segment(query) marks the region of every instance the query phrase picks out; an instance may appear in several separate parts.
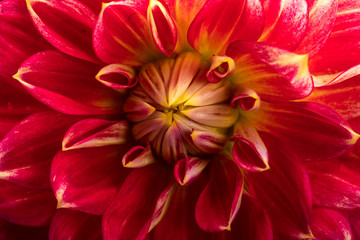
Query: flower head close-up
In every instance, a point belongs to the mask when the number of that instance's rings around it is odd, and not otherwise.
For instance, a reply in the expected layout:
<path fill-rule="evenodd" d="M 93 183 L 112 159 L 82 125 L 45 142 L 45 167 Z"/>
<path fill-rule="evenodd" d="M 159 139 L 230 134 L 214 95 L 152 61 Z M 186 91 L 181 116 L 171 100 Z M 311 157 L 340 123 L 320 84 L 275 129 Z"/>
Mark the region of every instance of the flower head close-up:
<path fill-rule="evenodd" d="M 27 239 L 74 240 L 136 240 L 289 240 L 293 239 L 344 240 L 360 240 L 360 68 L 360 0 L 56 0 L 0 0 L 0 239 L 9 240 Z"/>

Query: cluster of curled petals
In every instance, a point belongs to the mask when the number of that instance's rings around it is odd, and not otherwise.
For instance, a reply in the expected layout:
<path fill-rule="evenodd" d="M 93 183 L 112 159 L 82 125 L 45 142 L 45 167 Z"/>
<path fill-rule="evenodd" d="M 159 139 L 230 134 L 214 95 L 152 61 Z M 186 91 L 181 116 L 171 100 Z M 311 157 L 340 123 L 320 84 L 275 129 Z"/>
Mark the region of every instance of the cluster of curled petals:
<path fill-rule="evenodd" d="M 1 0 L 0 8 L 0 239 L 102 239 L 106 240 L 121 239 L 189 240 L 216 239 L 230 240 L 315 239 L 323 240 L 360 239 L 360 147 L 358 141 L 360 129 L 360 2 L 356 0 L 123 0 L 112 1 L 91 0 Z"/>

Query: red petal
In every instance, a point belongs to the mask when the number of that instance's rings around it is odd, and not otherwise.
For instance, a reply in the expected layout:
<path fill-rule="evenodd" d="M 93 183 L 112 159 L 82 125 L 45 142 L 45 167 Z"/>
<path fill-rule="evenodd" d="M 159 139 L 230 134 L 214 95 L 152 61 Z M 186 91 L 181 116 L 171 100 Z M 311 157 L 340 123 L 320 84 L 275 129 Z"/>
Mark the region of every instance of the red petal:
<path fill-rule="evenodd" d="M 244 42 L 238 41 L 230 45 L 225 53 L 234 59 L 236 64 L 236 69 L 233 74 L 232 78 L 236 85 L 241 88 L 249 88 L 255 90 L 263 100 L 270 101 L 281 101 L 306 97 L 313 91 L 313 82 L 307 66 L 307 55 L 300 55 L 261 43 Z"/>
<path fill-rule="evenodd" d="M 214 83 L 218 82 L 222 79 L 231 74 L 235 67 L 235 63 L 233 59 L 225 56 L 213 56 L 210 58 L 211 64 L 210 68 L 208 71 L 206 75 L 208 81 Z"/>
<path fill-rule="evenodd" d="M 2 219 L 0 219 L 0 235 L 1 239 L 6 240 L 17 240 L 21 239 L 32 240 L 48 240 L 48 234 L 49 228 L 48 226 L 42 227 L 31 227 L 20 225 L 10 223 Z"/>
<path fill-rule="evenodd" d="M 147 14 L 147 19 L 149 23 L 153 39 L 156 45 L 161 52 L 169 56 L 174 52 L 177 41 L 177 28 L 175 24 L 174 20 L 171 15 L 165 4 L 160 1 L 156 0 L 150 0 L 148 9 Z"/>
<path fill-rule="evenodd" d="M 119 191 L 112 205 L 108 208 L 103 217 L 103 235 L 105 240 L 116 239 L 144 239 L 152 226 L 161 219 L 162 211 L 167 208 L 166 203 L 170 197 L 169 193 L 173 191 L 169 187 L 169 169 L 166 168 L 157 164 L 153 164 L 146 167 L 133 170 L 126 179 Z"/>
<path fill-rule="evenodd" d="M 186 157 L 182 159 L 177 162 L 174 168 L 174 174 L 175 178 L 177 181 L 181 186 L 188 185 L 196 180 L 201 174 L 208 164 L 209 162 L 208 160 L 194 157 L 191 157 L 187 155 L 184 156 Z"/>
<path fill-rule="evenodd" d="M 92 46 L 92 28 L 94 27 L 96 18 L 95 13 L 85 5 L 78 1 L 64 0 L 59 1 L 55 0 L 41 1 L 43 0 L 27 0 L 28 8 L 33 21 L 35 25 L 43 37 L 62 52 L 81 59 L 94 62 L 98 61 L 94 53 Z"/>
<path fill-rule="evenodd" d="M 137 168 L 146 166 L 155 162 L 156 162 L 155 156 L 153 154 L 151 150 L 150 145 L 147 145 L 146 148 L 142 146 L 137 146 L 133 147 L 126 153 L 122 159 L 122 163 L 124 167 L 131 168 Z"/>
<path fill-rule="evenodd" d="M 51 222 L 49 236 L 49 240 L 62 240 L 66 239 L 77 240 L 84 240 L 82 239 L 91 240 L 102 240 L 101 223 L 101 216 L 90 215 L 82 212 L 74 211 L 66 209 L 58 209 L 55 214 Z"/>
<path fill-rule="evenodd" d="M 120 64 L 111 64 L 104 67 L 100 70 L 96 76 L 96 79 L 106 86 L 107 86 L 114 89 L 119 91 L 120 92 L 125 89 L 132 88 L 137 85 L 138 81 L 138 78 L 136 78 L 136 73 L 134 69 L 128 66 Z"/>
<path fill-rule="evenodd" d="M 201 9 L 191 24 L 188 31 L 188 40 L 191 46 L 197 51 L 205 56 L 222 55 L 232 35 L 240 21 L 243 10 L 244 9 L 245 1 L 230 0 L 226 1 L 210 1 L 208 0 Z"/>
<path fill-rule="evenodd" d="M 231 230 L 231 225 L 235 217 L 239 210 L 243 191 L 243 178 L 238 166 L 226 156 L 217 156 L 212 162 L 210 170 L 210 180 L 200 195 L 196 205 L 195 215 L 197 223 L 203 230 L 212 232 L 226 230 Z"/>
<path fill-rule="evenodd" d="M 39 51 L 42 51 L 51 47 L 40 35 L 36 30 L 29 17 L 25 1 L 4 0 L 0 2 L 0 47 L 1 51 L 0 66 L 0 78 L 12 84 L 17 83 L 11 78 L 16 72 L 19 66 L 25 59 Z"/>
<path fill-rule="evenodd" d="M 51 161 L 53 157 L 61 147 L 61 140 L 67 129 L 77 119 L 59 113 L 51 112 L 42 112 L 30 116 L 15 126 L 4 138 L 0 143 L 0 179 L 4 179 L 21 186 L 32 188 L 49 189 L 49 176 Z"/>
<path fill-rule="evenodd" d="M 63 145 L 63 151 L 74 149 L 94 147 L 99 147 L 111 145 L 117 145 L 125 143 L 130 139 L 129 132 L 129 124 L 125 121 L 110 121 L 99 119 L 86 119 L 76 123 L 69 129 L 64 137 L 62 145 Z"/>
<path fill-rule="evenodd" d="M 58 111 L 69 114 L 79 115 L 84 114 L 108 114 L 115 113 L 120 111 L 121 97 L 118 93 L 102 85 L 95 80 L 95 76 L 98 70 L 97 66 L 91 63 L 82 61 L 78 59 L 65 55 L 57 51 L 50 50 L 36 54 L 31 57 L 24 62 L 19 69 L 15 77 L 35 98 Z"/>
<path fill-rule="evenodd" d="M 128 171 L 122 167 L 119 160 L 127 150 L 127 147 L 111 146 L 109 147 L 95 148 L 91 148 L 61 152 L 56 155 L 52 163 L 51 170 L 51 183 L 58 202 L 58 208 L 68 208 L 83 211 L 92 214 L 102 214 L 112 201 L 113 198 L 116 193 L 118 188 L 122 181 L 126 176 Z"/>
<path fill-rule="evenodd" d="M 269 214 L 273 225 L 274 233 L 280 233 L 286 236 L 292 236 L 298 238 L 310 238 L 310 234 L 309 229 L 311 217 L 311 190 L 307 173 L 301 161 L 294 155 L 284 149 L 276 139 L 262 133 L 261 137 L 268 149 L 269 153 L 269 157 L 270 169 L 260 173 L 253 173 L 249 172 L 246 177 L 249 187 L 250 194 L 261 203 Z M 279 239 L 279 236 L 274 236 L 274 239 Z"/>
<path fill-rule="evenodd" d="M 146 19 L 146 12 L 148 1 L 144 0 L 134 2 L 129 0 L 125 0 L 104 4 L 95 27 L 93 40 L 96 53 L 105 63 L 118 63 L 133 66 L 139 66 L 150 61 L 155 57 L 160 56 L 159 53 L 151 39 L 151 35 L 150 28 Z"/>
<path fill-rule="evenodd" d="M 278 47 L 287 49 L 291 50 L 297 47 L 301 41 L 307 29 L 308 19 L 308 12 L 306 0 L 282 0 L 278 1 L 266 0 L 264 1 L 265 23 L 264 30 L 260 38 L 260 41 L 266 42 L 277 46 Z"/>
<path fill-rule="evenodd" d="M 261 100 L 257 93 L 254 90 L 250 89 L 244 89 L 238 88 L 234 93 L 234 95 L 230 103 L 232 107 L 236 108 L 238 104 L 243 111 L 250 111 L 255 110 L 259 108 L 261 104 Z"/>
<path fill-rule="evenodd" d="M 293 152 L 307 160 L 322 160 L 335 157 L 342 154 L 357 141 L 359 135 L 352 131 L 344 119 L 330 109 L 323 105 L 309 102 L 286 103 L 268 104 L 263 102 L 262 106 L 256 114 L 249 116 L 250 120 L 254 125 L 256 129 L 268 132 L 275 136 L 279 137 L 284 147 L 288 147 L 289 151 Z"/>
<path fill-rule="evenodd" d="M 331 74 L 346 70 L 360 63 L 360 50 L 359 46 L 360 42 L 360 1 L 353 1 L 339 0 L 337 15 L 335 23 L 332 29 L 332 32 L 327 42 L 315 56 L 309 60 L 310 71 L 316 75 Z"/>
<path fill-rule="evenodd" d="M 235 162 L 243 169 L 250 171 L 263 171 L 269 169 L 268 156 L 268 152 L 266 147 L 264 143 L 258 133 L 256 129 L 250 123 L 246 122 L 239 122 L 235 126 L 234 133 L 232 138 L 235 142 L 232 150 L 232 154 Z"/>
<path fill-rule="evenodd" d="M 315 239 L 320 240 L 342 240 L 353 239 L 352 237 L 351 228 L 348 220 L 339 212 L 333 210 L 322 208 L 313 208 L 311 229 Z"/>
<path fill-rule="evenodd" d="M 322 1 L 320 0 L 308 0 L 308 8 L 309 16 L 307 29 L 305 35 L 300 44 L 296 49 L 295 52 L 299 54 L 305 54 L 307 53 L 311 56 L 318 52 L 320 48 L 324 45 L 330 34 L 336 18 L 337 8 L 337 0 Z"/>
<path fill-rule="evenodd" d="M 20 187 L 16 185 L 4 181 L 0 181 L 0 217 L 4 218 L 11 222 L 18 224 L 30 226 L 42 226 L 48 224 L 56 208 L 56 201 L 51 191 L 43 190 L 33 190 L 26 188 Z"/>

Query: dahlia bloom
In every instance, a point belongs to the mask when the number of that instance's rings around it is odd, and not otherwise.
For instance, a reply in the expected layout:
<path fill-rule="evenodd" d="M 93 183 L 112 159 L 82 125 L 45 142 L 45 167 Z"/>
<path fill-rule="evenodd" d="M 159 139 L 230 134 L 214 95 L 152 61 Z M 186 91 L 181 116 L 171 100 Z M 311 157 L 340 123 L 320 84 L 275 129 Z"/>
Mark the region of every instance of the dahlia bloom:
<path fill-rule="evenodd" d="M 360 2 L 353 0 L 126 0 L 113 1 L 88 0 L 1 0 L 0 5 L 0 191 L 0 237 L 6 239 L 248 239 L 360 239 L 360 149 L 357 143 L 360 130 L 359 80 L 360 66 Z"/>

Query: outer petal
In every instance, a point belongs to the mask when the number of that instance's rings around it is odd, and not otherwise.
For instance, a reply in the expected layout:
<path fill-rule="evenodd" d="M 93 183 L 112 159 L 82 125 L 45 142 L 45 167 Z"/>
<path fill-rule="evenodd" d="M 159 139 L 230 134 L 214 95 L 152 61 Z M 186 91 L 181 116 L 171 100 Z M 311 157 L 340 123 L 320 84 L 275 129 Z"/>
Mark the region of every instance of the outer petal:
<path fill-rule="evenodd" d="M 0 143 L 0 179 L 7 180 L 21 186 L 32 188 L 49 189 L 49 176 L 51 161 L 53 157 L 61 147 L 61 140 L 67 129 L 76 119 L 59 113 L 51 112 L 42 112 L 30 116 L 15 126 L 5 137 Z"/>
<path fill-rule="evenodd" d="M 51 183 L 56 197 L 58 201 L 58 208 L 67 208 L 84 211 L 90 214 L 102 214 L 109 205 L 117 191 L 118 187 L 129 171 L 121 166 L 121 159 L 127 148 L 122 149 L 121 146 L 112 146 L 108 147 L 83 149 L 64 152 L 59 152 L 55 157 L 52 163 L 51 170 Z"/>
<path fill-rule="evenodd" d="M 313 82 L 308 69 L 307 62 L 307 55 L 298 55 L 294 53 L 262 43 L 257 43 L 237 41 L 228 47 L 226 54 L 235 60 L 236 68 L 233 74 L 232 79 L 236 86 L 242 88 L 249 88 L 255 90 L 263 100 L 270 101 L 281 101 L 306 97 L 313 91 Z"/>
<path fill-rule="evenodd" d="M 8 81 L 12 84 L 16 84 L 18 88 L 20 85 L 13 81 L 11 76 L 15 74 L 19 65 L 27 58 L 37 52 L 51 47 L 38 33 L 34 27 L 28 15 L 25 1 L 19 1 L 5 0 L 0 2 L 0 33 L 1 31 L 0 40 L 0 79 Z"/>
<path fill-rule="evenodd" d="M 49 236 L 49 240 L 64 240 L 62 239 L 80 240 L 84 239 L 91 240 L 102 240 L 101 223 L 101 216 L 96 216 L 76 211 L 65 209 L 58 209 L 55 214 L 51 222 Z"/>
<path fill-rule="evenodd" d="M 276 45 L 278 47 L 279 47 L 291 50 L 297 47 L 301 41 L 304 36 L 308 22 L 308 13 L 307 4 L 306 0 L 279 0 L 281 1 L 264 0 L 265 21 L 265 25 L 264 30 L 259 40 L 265 42 Z"/>
<path fill-rule="evenodd" d="M 344 240 L 353 239 L 352 236 L 350 224 L 347 218 L 344 217 L 341 213 L 334 210 L 327 209 L 323 208 L 313 208 L 311 229 L 316 240 Z"/>
<path fill-rule="evenodd" d="M 336 16 L 338 1 L 336 0 L 323 1 L 321 0 L 307 0 L 308 4 L 309 17 L 307 29 L 305 35 L 300 44 L 296 49 L 296 53 L 301 54 L 305 54 L 307 53 L 311 56 L 318 52 L 320 48 L 324 45 L 330 34 L 336 18 Z"/>
<path fill-rule="evenodd" d="M 48 238 L 48 233 L 49 229 L 48 226 L 42 227 L 31 227 L 20 225 L 10 223 L 2 219 L 0 219 L 0 235 L 1 239 L 8 240 L 16 240 L 20 239 L 35 240 L 47 240 Z"/>
<path fill-rule="evenodd" d="M 124 1 L 115 1 L 104 5 L 96 24 L 93 36 L 94 49 L 101 60 L 107 63 L 118 63 L 133 66 L 139 66 L 147 62 L 160 55 L 153 42 L 148 40 L 152 39 L 151 35 L 150 28 L 146 19 L 146 12 L 148 4 L 147 0 L 135 1 L 126 0 Z"/>
<path fill-rule="evenodd" d="M 339 0 L 337 15 L 335 23 L 333 27 L 332 32 L 328 40 L 321 50 L 313 57 L 309 60 L 309 64 L 311 72 L 316 75 L 333 74 L 346 70 L 356 65 L 360 64 L 360 46 L 359 48 L 360 40 L 360 1 L 353 1 Z"/>
<path fill-rule="evenodd" d="M 231 230 L 231 225 L 235 217 L 239 210 L 244 186 L 243 177 L 238 166 L 227 157 L 229 156 L 221 155 L 215 157 L 211 165 L 210 172 L 210 178 L 208 183 L 200 195 L 196 204 L 195 215 L 197 223 L 203 230 L 212 232 L 226 230 Z"/>
<path fill-rule="evenodd" d="M 92 48 L 92 29 L 95 24 L 96 17 L 94 12 L 85 5 L 78 1 L 62 0 L 49 0 L 45 1 L 41 0 L 27 0 L 27 3 L 30 14 L 35 25 L 43 37 L 49 42 L 61 51 L 72 56 L 89 61 L 97 62 L 98 61 Z"/>
<path fill-rule="evenodd" d="M 311 191 L 308 177 L 305 169 L 301 162 L 293 155 L 285 149 L 280 147 L 279 142 L 274 138 L 269 135 L 262 134 L 261 136 L 267 148 L 268 146 L 270 170 L 259 173 L 253 173 L 249 172 L 246 176 L 249 184 L 249 193 L 262 204 L 269 215 L 273 224 L 274 234 L 284 234 L 288 239 L 291 235 L 296 238 L 308 238 L 312 236 L 309 231 L 311 216 Z M 279 239 L 279 235 L 274 235 L 274 239 Z"/>
<path fill-rule="evenodd" d="M 64 151 L 72 149 L 86 148 L 93 147 L 99 147 L 111 145 L 119 145 L 124 143 L 128 140 L 130 140 L 129 129 L 129 124 L 125 121 L 110 121 L 99 119 L 85 119 L 73 125 L 68 131 L 65 136 L 63 140 L 63 149 Z"/>
<path fill-rule="evenodd" d="M 293 152 L 307 160 L 322 160 L 335 157 L 340 155 L 356 142 L 359 137 L 350 127 L 343 118 L 325 106 L 319 104 L 308 102 L 266 104 L 263 102 L 262 106 L 257 113 L 248 116 L 250 120 L 258 130 L 266 131 L 280 138 L 283 147 L 287 147 Z"/>
<path fill-rule="evenodd" d="M 40 101 L 56 110 L 64 113 L 77 115 L 86 114 L 108 114 L 115 113 L 120 111 L 121 97 L 118 93 L 104 86 L 95 80 L 95 76 L 98 70 L 97 66 L 91 63 L 79 60 L 56 51 L 50 50 L 33 55 L 23 63 L 14 77 L 36 98 Z"/>
<path fill-rule="evenodd" d="M 103 217 L 103 235 L 105 240 L 114 239 L 144 239 L 153 226 L 160 220 L 163 214 L 162 211 L 167 208 L 167 203 L 172 191 L 169 187 L 169 169 L 158 164 L 153 164 L 146 167 L 133 170 L 129 175 L 118 192 L 117 196 L 112 205 L 108 208 Z"/>
<path fill-rule="evenodd" d="M 56 208 L 56 201 L 54 197 L 52 192 L 47 190 L 33 190 L 26 188 L 20 187 L 11 183 L 4 181 L 0 180 L 0 216 L 6 219 L 11 222 L 18 224 L 30 226 L 42 226 L 48 224 Z"/>

